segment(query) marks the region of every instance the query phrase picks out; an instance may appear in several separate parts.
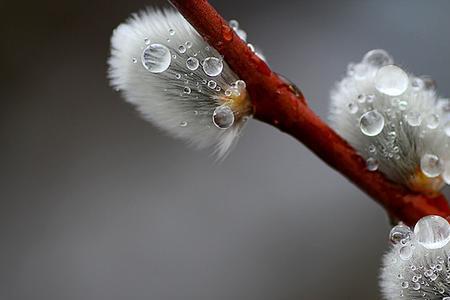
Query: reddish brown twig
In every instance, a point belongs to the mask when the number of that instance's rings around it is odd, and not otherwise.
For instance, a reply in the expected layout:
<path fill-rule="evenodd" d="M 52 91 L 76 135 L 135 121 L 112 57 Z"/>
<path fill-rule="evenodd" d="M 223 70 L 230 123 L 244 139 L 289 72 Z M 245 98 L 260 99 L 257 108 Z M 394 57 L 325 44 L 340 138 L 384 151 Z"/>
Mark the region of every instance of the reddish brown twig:
<path fill-rule="evenodd" d="M 340 172 L 383 206 L 390 215 L 411 225 L 423 216 L 433 214 L 447 217 L 450 213 L 450 209 L 445 198 L 441 194 L 433 198 L 425 195 L 414 193 L 386 179 L 381 173 L 367 171 L 364 161 L 347 142 L 340 137 L 309 108 L 303 96 L 296 93 L 261 60 L 251 50 L 230 28 L 228 24 L 206 0 L 172 0 L 173 3 L 185 17 L 207 41 L 219 51 L 235 73 L 245 81 L 254 106 L 255 118 L 272 125 L 294 137 L 305 145 L 329 165 Z"/>

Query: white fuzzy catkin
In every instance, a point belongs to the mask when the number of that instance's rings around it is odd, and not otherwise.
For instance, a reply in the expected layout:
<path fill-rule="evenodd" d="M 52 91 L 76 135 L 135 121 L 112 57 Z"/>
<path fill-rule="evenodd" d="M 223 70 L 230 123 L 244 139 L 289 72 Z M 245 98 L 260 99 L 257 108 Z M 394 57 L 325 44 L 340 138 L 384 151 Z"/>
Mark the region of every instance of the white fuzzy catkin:
<path fill-rule="evenodd" d="M 361 62 L 350 64 L 345 77 L 337 83 L 331 94 L 330 121 L 335 130 L 345 139 L 366 159 L 368 169 L 373 171 L 378 169 L 389 178 L 414 190 L 426 193 L 433 193 L 441 189 L 444 181 L 450 183 L 450 153 L 448 144 L 450 132 L 449 114 L 450 108 L 449 99 L 438 98 L 432 79 L 425 77 L 418 77 L 406 73 L 396 66 L 391 56 L 384 50 L 376 49 L 367 53 Z"/>
<path fill-rule="evenodd" d="M 122 93 L 127 102 L 134 104 L 144 117 L 173 136 L 183 139 L 196 147 L 201 148 L 213 146 L 218 157 L 222 157 L 235 142 L 246 120 L 251 114 L 251 106 L 244 82 L 237 77 L 215 49 L 207 44 L 191 25 L 177 12 L 169 9 L 165 10 L 149 9 L 134 15 L 115 29 L 111 41 L 111 56 L 109 60 L 109 76 L 112 86 Z"/>
<path fill-rule="evenodd" d="M 415 228 L 413 233 L 409 228 L 404 225 L 398 225 L 393 228 L 390 236 L 393 243 L 392 247 L 386 255 L 384 256 L 380 276 L 380 286 L 383 297 L 387 300 L 450 300 L 450 245 L 448 241 L 450 238 L 450 226 L 446 220 L 437 216 L 427 216 L 419 221 Z M 415 234 L 418 226 L 422 229 L 419 237 Z"/>

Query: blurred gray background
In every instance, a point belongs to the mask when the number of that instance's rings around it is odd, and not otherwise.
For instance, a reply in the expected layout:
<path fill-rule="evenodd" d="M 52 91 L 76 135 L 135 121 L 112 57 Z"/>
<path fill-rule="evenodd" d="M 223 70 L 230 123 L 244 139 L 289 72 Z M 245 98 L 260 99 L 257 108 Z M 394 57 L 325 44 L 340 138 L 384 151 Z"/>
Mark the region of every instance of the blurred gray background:
<path fill-rule="evenodd" d="M 105 76 L 111 31 L 130 14 L 156 2 L 135 0 L 45 1 L 1 1 L 0 85 L 1 89 L 0 138 L 0 299 L 11 300 L 178 300 L 225 300 L 380 299 L 377 282 L 380 259 L 387 246 L 388 221 L 382 209 L 339 174 L 332 170 L 295 140 L 267 125 L 252 120 L 236 148 L 223 164 L 215 164 L 208 151 L 197 152 L 166 136 L 146 122 L 109 87 Z M 213 5 L 228 19 L 237 18 L 249 35 L 249 41 L 262 48 L 272 68 L 298 84 L 317 113 L 326 119 L 330 87 L 343 75 L 348 62 L 358 60 L 371 48 L 385 48 L 393 54 L 397 63 L 418 74 L 430 74 L 436 79 L 441 93 L 450 96 L 450 30 L 450 1 L 395 0 L 373 1 L 300 1 L 214 0 Z"/>

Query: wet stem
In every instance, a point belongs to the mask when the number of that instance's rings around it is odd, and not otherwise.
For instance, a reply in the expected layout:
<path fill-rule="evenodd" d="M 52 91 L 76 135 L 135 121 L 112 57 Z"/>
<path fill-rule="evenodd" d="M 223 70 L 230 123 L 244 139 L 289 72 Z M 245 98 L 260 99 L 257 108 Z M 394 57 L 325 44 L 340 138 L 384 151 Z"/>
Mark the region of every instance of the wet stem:
<path fill-rule="evenodd" d="M 294 89 L 267 66 L 228 25 L 228 24 L 206 0 L 172 0 L 173 4 L 202 36 L 223 55 L 225 60 L 238 77 L 246 82 L 248 91 L 252 101 L 255 118 L 261 121 L 272 125 L 295 138 L 306 146 L 331 167 L 338 171 L 384 207 L 390 217 L 412 225 L 423 216 L 430 215 L 437 215 L 447 218 L 450 214 L 450 210 L 446 198 L 441 194 L 430 196 L 413 192 L 404 187 L 389 181 L 384 175 L 379 172 L 368 171 L 365 162 L 348 143 L 338 135 L 309 108 L 304 97 L 298 90 Z"/>

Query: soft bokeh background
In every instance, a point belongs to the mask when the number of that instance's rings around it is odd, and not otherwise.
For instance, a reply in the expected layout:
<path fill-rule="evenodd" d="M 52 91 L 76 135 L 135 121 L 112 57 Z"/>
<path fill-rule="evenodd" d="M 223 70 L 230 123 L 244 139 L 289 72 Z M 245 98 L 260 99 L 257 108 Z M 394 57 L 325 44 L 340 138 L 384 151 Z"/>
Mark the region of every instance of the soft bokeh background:
<path fill-rule="evenodd" d="M 0 300 L 136 300 L 147 299 L 220 300 L 379 299 L 377 280 L 380 257 L 387 247 L 388 222 L 382 209 L 344 178 L 326 165 L 295 140 L 271 127 L 256 121 L 251 122 L 235 150 L 223 164 L 215 164 L 208 151 L 197 152 L 166 136 L 146 122 L 109 87 L 105 76 L 110 34 L 130 13 L 156 3 L 150 0 L 106 1 L 1 1 L 0 95 Z M 326 118 L 329 91 L 334 82 L 342 76 L 348 62 L 360 59 L 369 48 L 385 48 L 393 54 L 399 64 L 418 74 L 431 74 L 437 81 L 441 94 L 450 95 L 450 37 L 450 2 L 413 0 L 353 1 L 303 1 L 213 0 L 213 4 L 228 19 L 237 18 L 249 35 L 249 40 L 262 48 L 272 68 L 298 84 L 308 98 L 311 106 L 322 117 Z"/>

